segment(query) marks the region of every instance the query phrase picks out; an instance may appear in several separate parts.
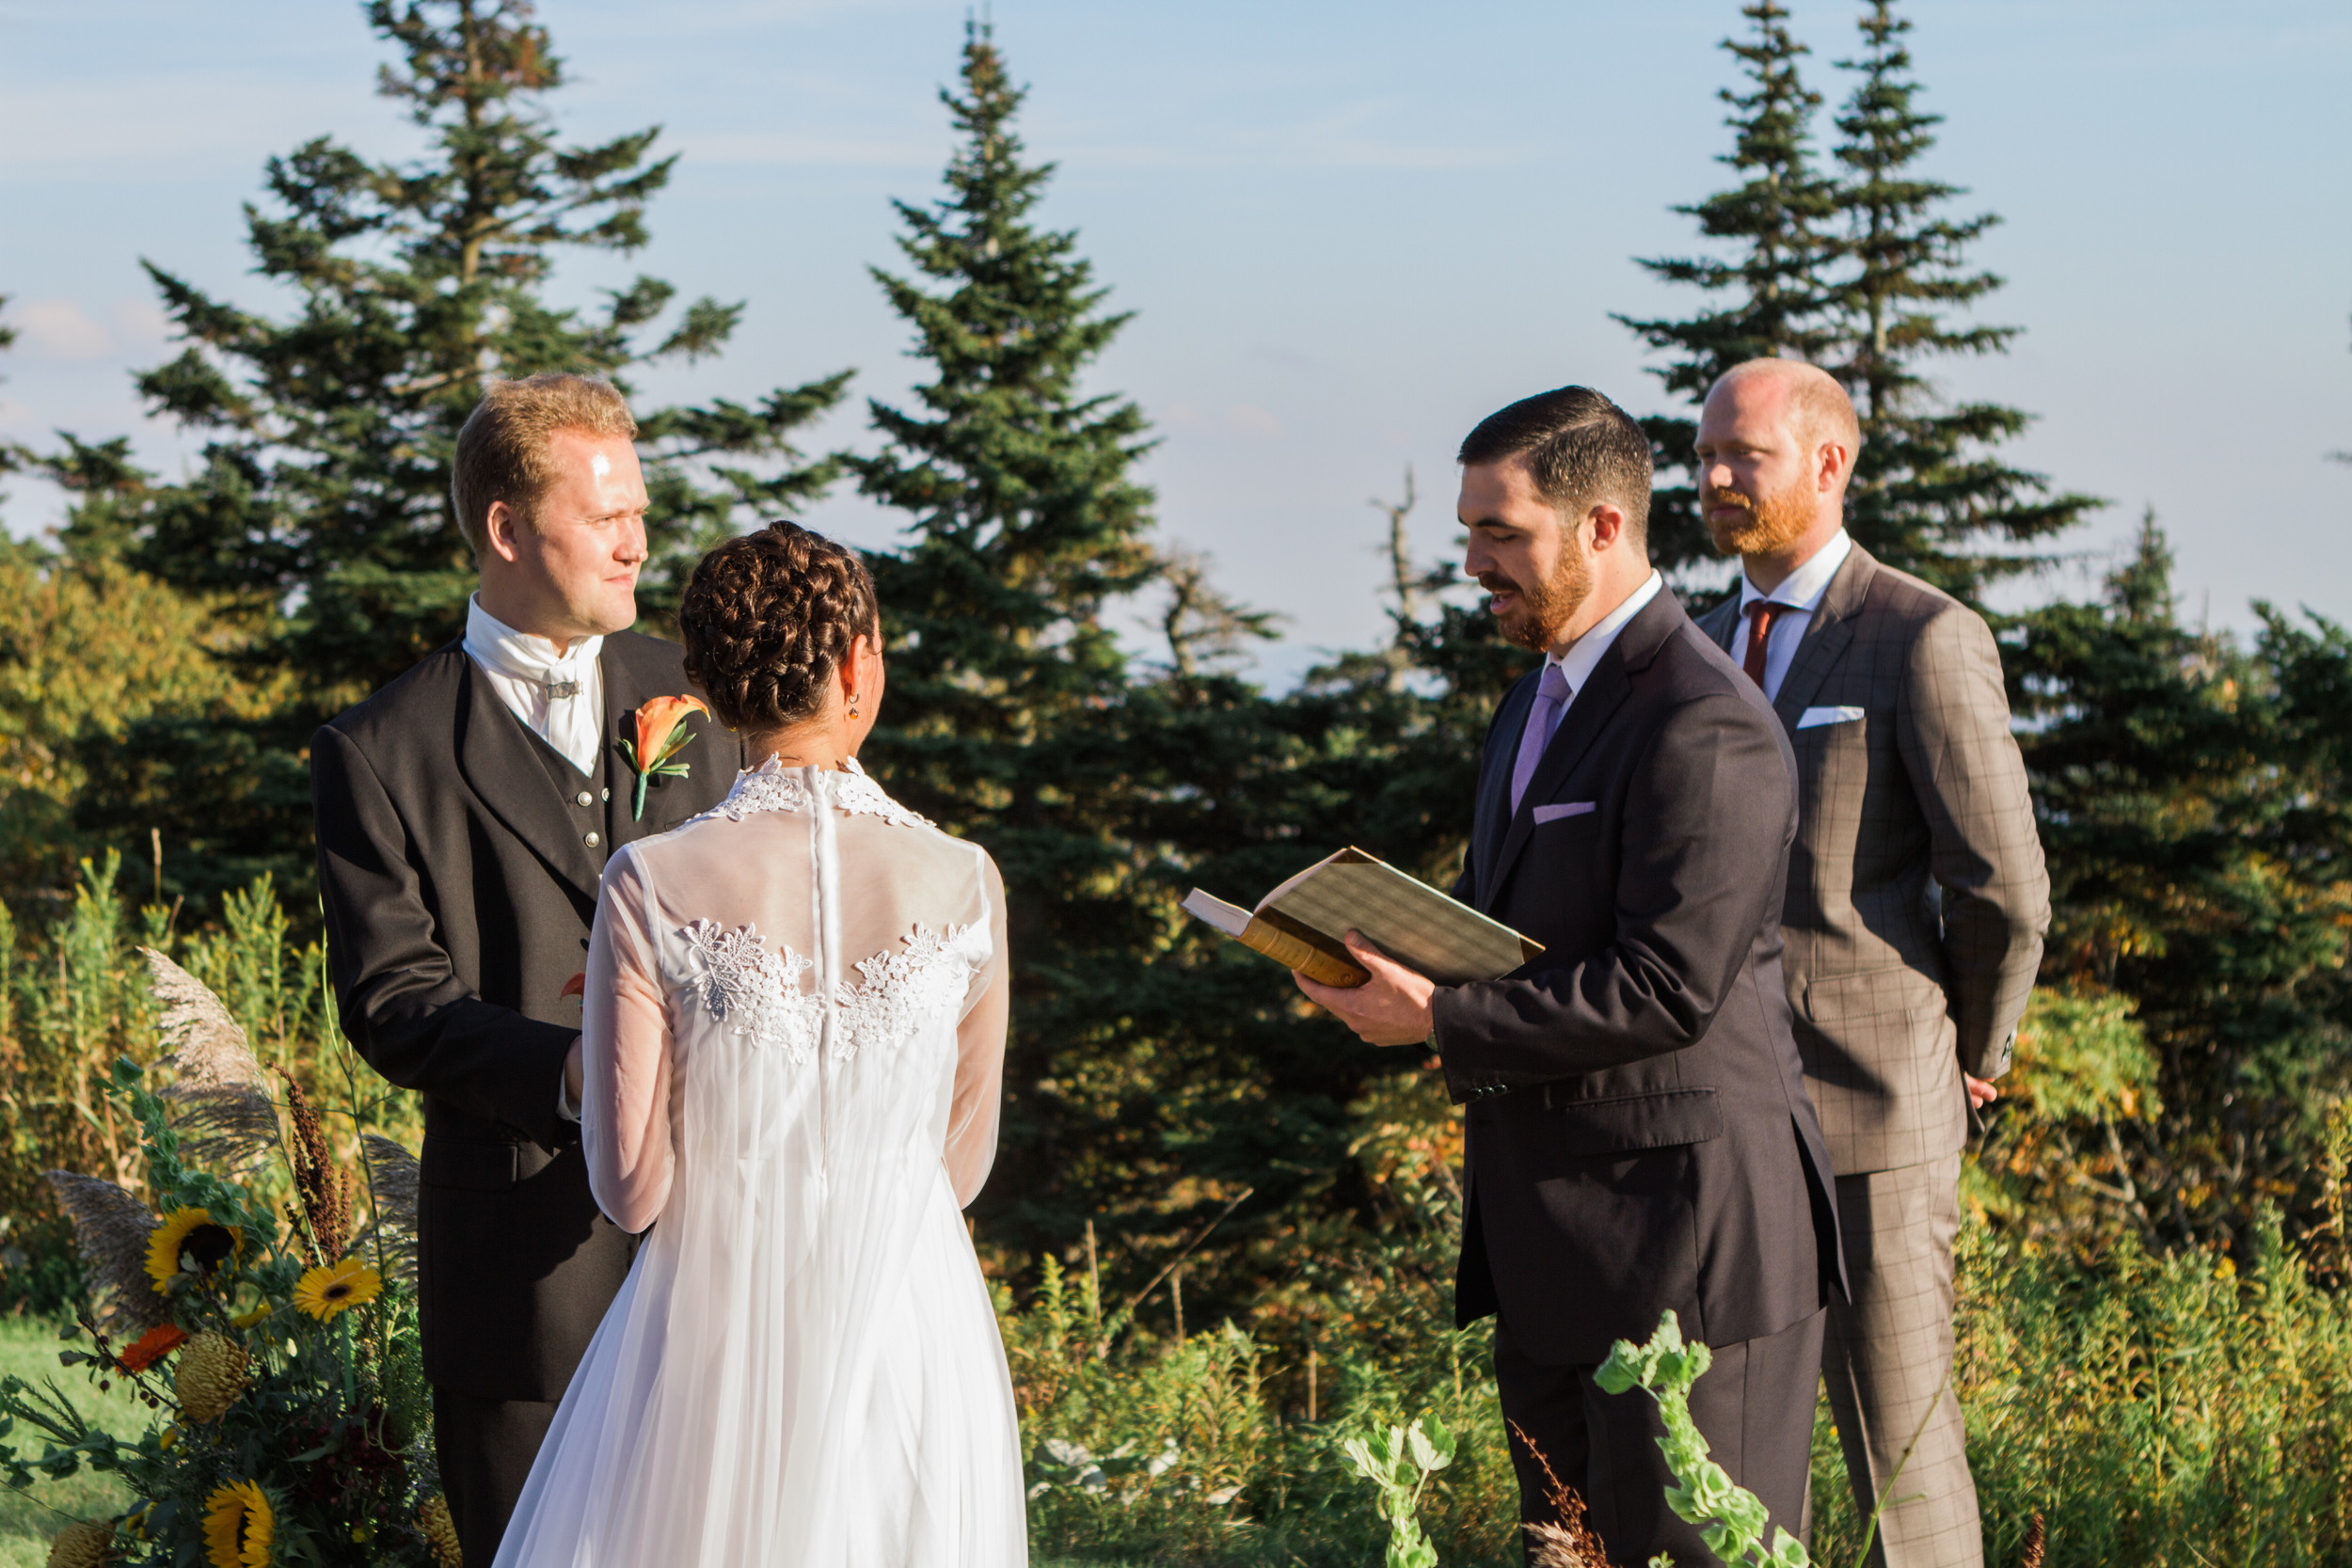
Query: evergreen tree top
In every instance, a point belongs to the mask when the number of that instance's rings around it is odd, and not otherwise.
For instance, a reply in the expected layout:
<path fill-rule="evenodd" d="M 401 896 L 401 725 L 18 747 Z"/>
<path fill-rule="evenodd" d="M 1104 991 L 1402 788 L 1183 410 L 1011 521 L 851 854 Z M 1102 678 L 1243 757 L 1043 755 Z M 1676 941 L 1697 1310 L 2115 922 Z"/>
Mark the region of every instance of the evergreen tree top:
<path fill-rule="evenodd" d="M 1030 218 L 1054 168 L 1026 163 L 1012 123 L 1025 95 L 1011 81 L 987 24 L 968 26 L 959 90 L 940 95 L 961 135 L 939 199 L 928 205 L 893 202 L 906 230 L 897 242 L 914 277 L 870 269 L 894 309 L 914 327 L 914 354 L 935 372 L 914 389 L 916 410 L 869 401 L 871 422 L 887 443 L 880 455 L 850 460 L 865 494 L 911 515 L 913 537 L 902 561 L 885 566 L 899 591 L 883 604 L 914 635 L 923 670 L 993 670 L 1013 683 L 1109 674 L 1120 665 L 1114 640 L 1098 624 L 1103 604 L 1152 579 L 1159 562 L 1147 542 L 1152 497 L 1127 471 L 1150 445 L 1141 408 L 1123 396 L 1081 396 L 1078 380 L 1131 317 L 1100 309 L 1108 291 L 1098 286 L 1073 232 L 1039 229 Z"/>
<path fill-rule="evenodd" d="M 148 262 L 187 350 L 136 381 L 153 409 L 211 436 L 198 477 L 78 511 L 68 539 L 87 550 L 127 536 L 134 562 L 183 587 L 230 592 L 294 613 L 254 657 L 296 667 L 326 709 L 364 694 L 458 631 L 475 571 L 446 496 L 455 434 L 488 377 L 561 371 L 609 376 L 627 392 L 629 370 L 667 358 L 694 359 L 720 350 L 744 307 L 697 299 L 657 328 L 676 295 L 672 284 L 642 275 L 591 312 L 551 306 L 542 292 L 563 250 L 632 251 L 645 244 L 644 204 L 668 182 L 676 159 L 652 157 L 657 127 L 582 146 L 560 140 L 546 98 L 564 82 L 562 63 L 526 0 L 370 0 L 367 22 L 400 52 L 377 85 L 432 134 L 430 151 L 408 164 L 377 164 L 324 135 L 266 165 L 267 206 L 246 206 L 247 238 L 262 275 L 291 287 L 299 302 L 289 321 L 241 309 Z M 842 395 L 847 372 L 741 404 L 725 400 L 639 415 L 653 501 L 645 602 L 663 609 L 677 568 L 728 531 L 737 507 L 776 513 L 822 490 L 835 467 L 803 461 L 790 434 Z"/>
<path fill-rule="evenodd" d="M 1737 244 L 1736 258 L 1641 258 L 1640 264 L 1662 281 L 1688 284 L 1714 293 L 1738 291 L 1735 303 L 1682 320 L 1613 317 L 1673 359 L 1654 372 L 1668 388 L 1696 402 L 1722 372 L 1744 359 L 1778 356 L 1815 359 L 1836 341 L 1821 317 L 1828 299 L 1821 270 L 1835 249 L 1824 230 L 1836 212 L 1835 182 L 1813 167 L 1810 126 L 1822 99 L 1802 82 L 1798 62 L 1809 50 L 1790 34 L 1788 10 L 1774 0 L 1752 0 L 1740 8 L 1754 28 L 1751 40 L 1726 39 L 1722 46 L 1742 64 L 1747 90 L 1725 87 L 1717 96 L 1734 111 L 1724 120 L 1734 133 L 1733 150 L 1717 160 L 1743 175 L 1740 184 L 1674 211 L 1696 219 L 1702 236 Z"/>

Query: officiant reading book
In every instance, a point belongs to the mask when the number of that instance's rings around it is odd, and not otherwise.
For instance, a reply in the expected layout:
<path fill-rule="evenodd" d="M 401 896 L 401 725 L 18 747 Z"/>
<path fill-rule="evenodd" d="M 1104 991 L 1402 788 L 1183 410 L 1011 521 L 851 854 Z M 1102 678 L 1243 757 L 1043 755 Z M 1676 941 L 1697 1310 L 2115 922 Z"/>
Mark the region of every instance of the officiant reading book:
<path fill-rule="evenodd" d="M 1300 872 L 1273 890 L 1248 911 L 1196 888 L 1182 905 L 1186 911 L 1253 950 L 1324 984 L 1353 989 L 1369 977 L 1349 954 L 1345 938 L 1351 929 L 1401 963 L 1441 985 L 1496 979 L 1541 955 L 1542 945 L 1353 846 Z"/>

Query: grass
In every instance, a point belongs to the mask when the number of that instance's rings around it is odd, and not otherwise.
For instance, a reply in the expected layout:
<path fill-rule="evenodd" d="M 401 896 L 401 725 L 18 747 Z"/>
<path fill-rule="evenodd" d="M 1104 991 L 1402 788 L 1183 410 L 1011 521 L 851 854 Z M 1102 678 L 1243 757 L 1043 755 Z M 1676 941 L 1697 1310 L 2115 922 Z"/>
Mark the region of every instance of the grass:
<path fill-rule="evenodd" d="M 40 1568 L 47 1560 L 50 1537 L 68 1520 L 119 1512 L 128 1505 L 128 1495 L 112 1478 L 84 1471 L 67 1479 L 39 1481 L 29 1495 L 0 1488 L 0 1568 Z M 87 1420 L 123 1435 L 144 1430 L 148 1414 L 119 1385 L 111 1394 L 101 1394 L 80 1368 L 60 1368 L 56 1354 L 65 1347 L 53 1322 L 33 1316 L 0 1317 L 0 1376 L 14 1376 L 37 1386 L 53 1378 Z"/>

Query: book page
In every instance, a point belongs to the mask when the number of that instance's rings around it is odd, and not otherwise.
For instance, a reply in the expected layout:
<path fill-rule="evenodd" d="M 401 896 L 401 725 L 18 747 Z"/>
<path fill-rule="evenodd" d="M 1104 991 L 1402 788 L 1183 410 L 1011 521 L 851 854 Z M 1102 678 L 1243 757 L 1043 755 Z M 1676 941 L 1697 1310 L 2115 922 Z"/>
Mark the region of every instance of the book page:
<path fill-rule="evenodd" d="M 1337 941 L 1351 927 L 1398 961 L 1443 985 L 1495 978 L 1517 969 L 1542 951 L 1540 945 L 1359 849 L 1349 848 L 1288 881 L 1260 906 L 1262 914 L 1279 914 Z"/>

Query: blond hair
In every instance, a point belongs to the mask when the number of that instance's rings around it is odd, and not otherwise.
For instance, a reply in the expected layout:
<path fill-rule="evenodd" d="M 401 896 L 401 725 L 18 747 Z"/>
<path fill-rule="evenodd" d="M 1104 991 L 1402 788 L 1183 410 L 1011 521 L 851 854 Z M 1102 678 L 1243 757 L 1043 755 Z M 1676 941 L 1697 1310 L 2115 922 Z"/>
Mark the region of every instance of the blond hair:
<path fill-rule="evenodd" d="M 1769 375 L 1782 384 L 1788 390 L 1789 418 L 1794 431 L 1812 448 L 1832 440 L 1845 447 L 1849 470 L 1865 442 L 1851 399 L 1837 380 L 1820 368 L 1805 361 L 1770 357 L 1746 360 L 1728 369 L 1713 385 L 1719 388 L 1758 375 Z"/>
<path fill-rule="evenodd" d="M 544 372 L 515 380 L 492 380 L 459 432 L 452 474 L 451 496 L 459 529 L 478 558 L 485 552 L 488 515 L 493 504 L 503 500 L 524 524 L 536 528 L 536 508 L 559 478 L 549 452 L 551 436 L 565 430 L 599 437 L 635 438 L 638 427 L 619 392 L 608 381 L 564 372 Z"/>

